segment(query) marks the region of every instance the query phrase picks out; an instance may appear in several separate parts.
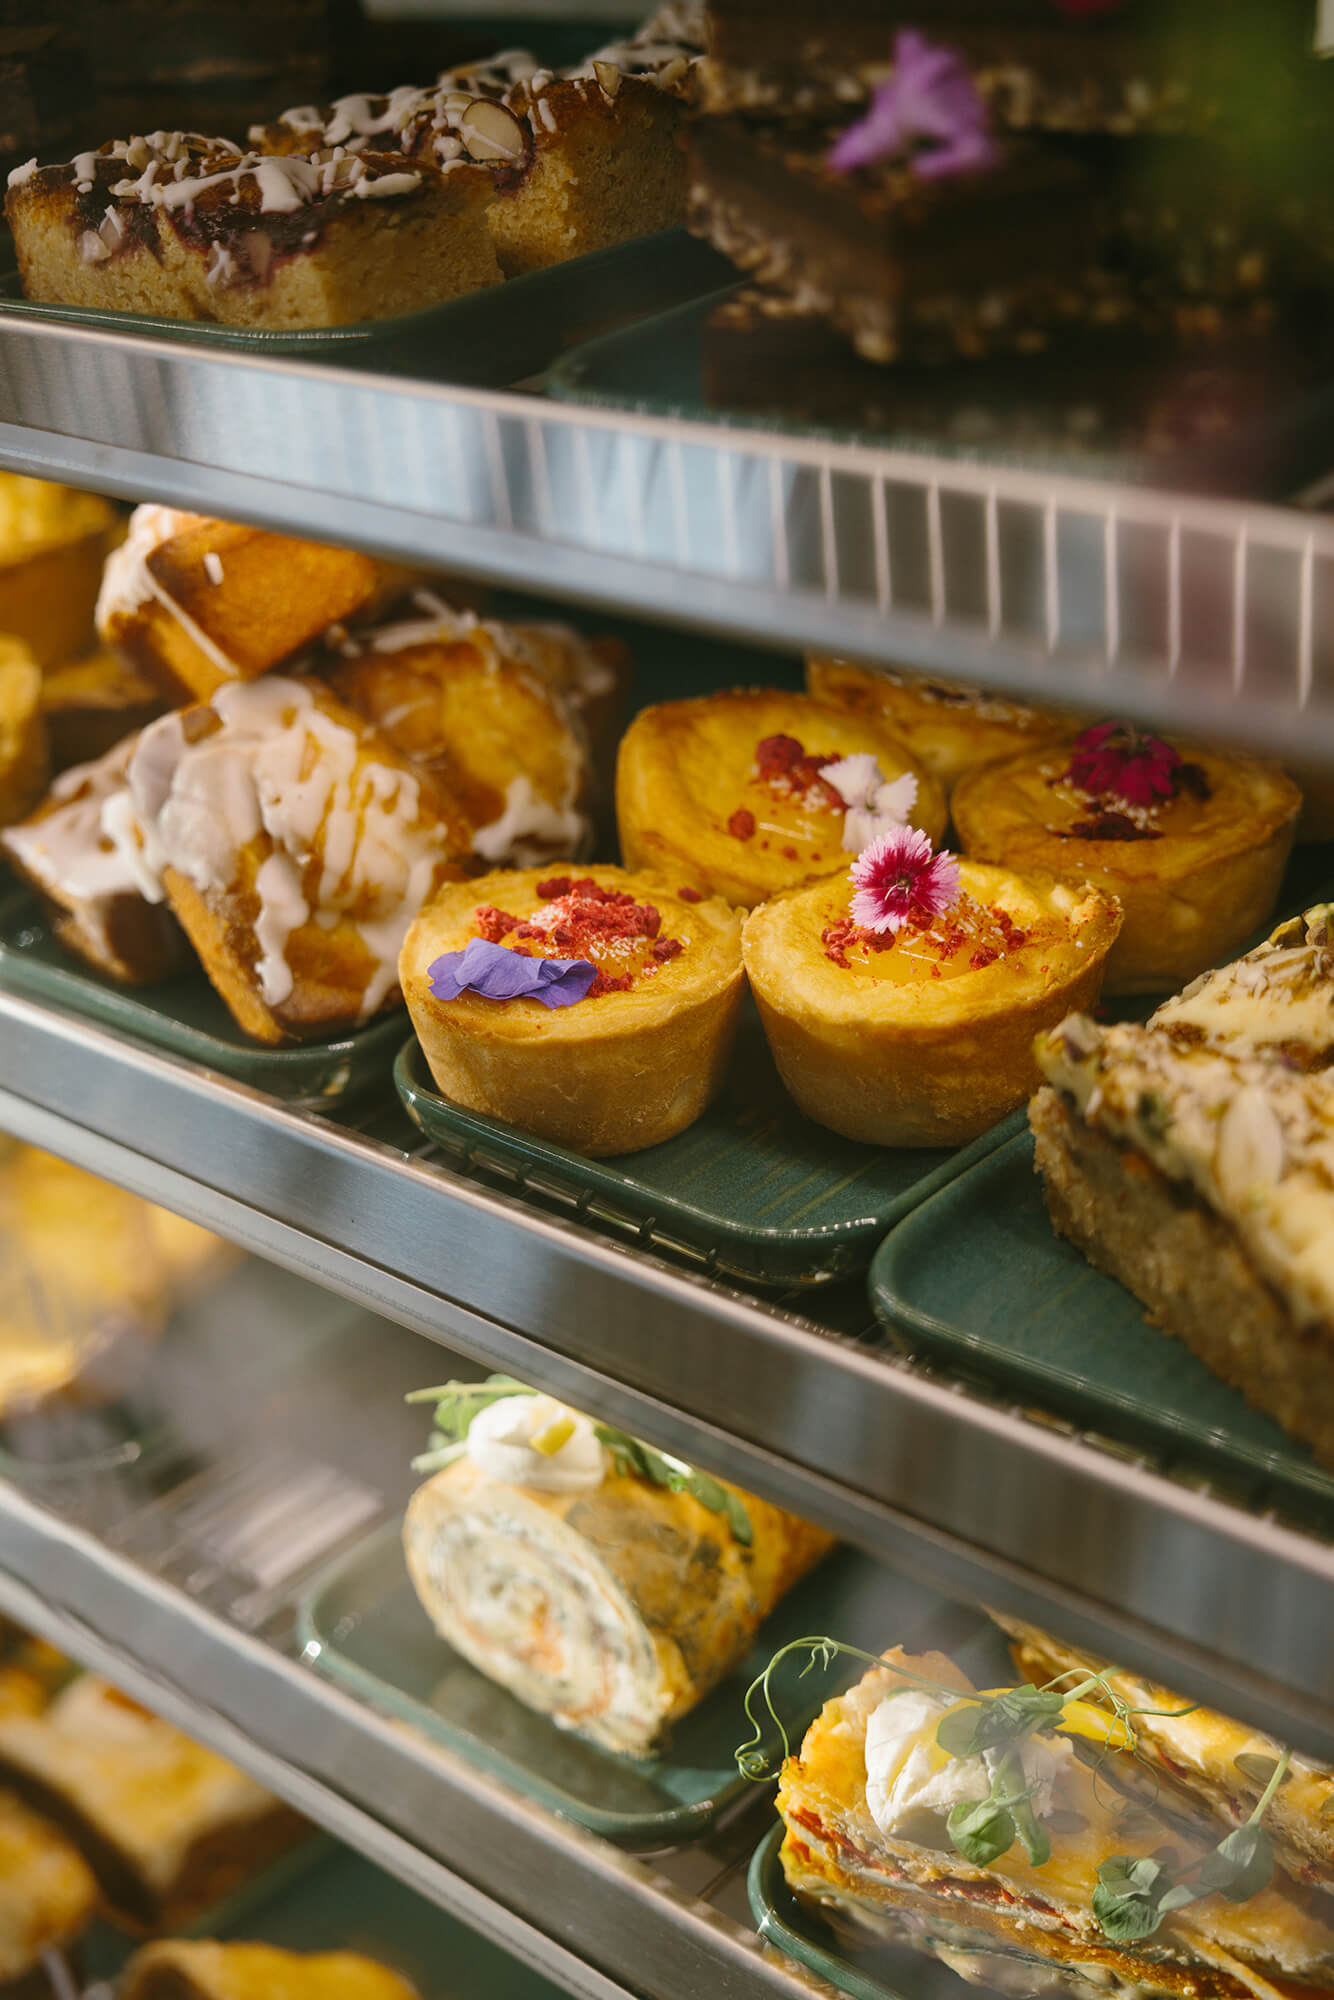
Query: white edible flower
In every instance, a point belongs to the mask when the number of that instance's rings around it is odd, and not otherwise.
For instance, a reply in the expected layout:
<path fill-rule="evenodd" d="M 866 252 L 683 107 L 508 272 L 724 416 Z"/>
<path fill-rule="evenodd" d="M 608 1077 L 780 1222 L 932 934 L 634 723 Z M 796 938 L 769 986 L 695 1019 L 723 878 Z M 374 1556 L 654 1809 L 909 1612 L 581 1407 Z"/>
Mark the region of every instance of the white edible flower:
<path fill-rule="evenodd" d="M 842 843 L 843 850 L 856 854 L 885 833 L 905 825 L 918 796 L 918 779 L 910 771 L 891 781 L 886 781 L 877 759 L 872 753 L 855 753 L 823 768 L 820 775 L 842 796 L 846 806 Z"/>

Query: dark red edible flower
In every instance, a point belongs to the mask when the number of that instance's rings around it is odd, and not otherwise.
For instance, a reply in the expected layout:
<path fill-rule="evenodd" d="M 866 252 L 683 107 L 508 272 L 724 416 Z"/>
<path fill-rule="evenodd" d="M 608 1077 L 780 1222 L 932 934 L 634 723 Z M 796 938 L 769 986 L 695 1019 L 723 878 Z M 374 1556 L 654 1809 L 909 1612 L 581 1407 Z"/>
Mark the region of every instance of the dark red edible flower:
<path fill-rule="evenodd" d="M 1182 760 L 1174 747 L 1160 738 L 1139 732 L 1131 725 L 1114 721 L 1093 726 L 1076 737 L 1070 762 L 1061 779 L 1092 799 L 1115 799 L 1131 807 L 1147 808 L 1176 796 Z"/>

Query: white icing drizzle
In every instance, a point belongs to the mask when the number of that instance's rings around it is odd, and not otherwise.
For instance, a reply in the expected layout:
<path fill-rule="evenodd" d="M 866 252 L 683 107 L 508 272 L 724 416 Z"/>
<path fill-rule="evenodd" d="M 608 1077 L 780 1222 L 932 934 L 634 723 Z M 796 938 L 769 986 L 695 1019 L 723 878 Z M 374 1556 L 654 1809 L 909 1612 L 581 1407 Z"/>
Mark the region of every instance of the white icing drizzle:
<path fill-rule="evenodd" d="M 473 850 L 492 863 L 511 861 L 519 866 L 540 865 L 554 854 L 565 854 L 577 851 L 587 832 L 587 821 L 568 800 L 558 806 L 540 797 L 526 773 L 513 776 L 507 787 L 504 810 L 495 820 L 473 833 Z"/>
<path fill-rule="evenodd" d="M 140 887 L 137 871 L 105 825 L 108 809 L 121 799 L 128 801 L 126 771 L 132 744 L 126 741 L 97 761 L 68 769 L 53 782 L 49 797 L 56 808 L 7 831 L 6 839 L 30 876 L 62 901 L 92 905 Z M 161 886 L 150 900 L 161 899 Z"/>
<path fill-rule="evenodd" d="M 379 1007 L 395 982 L 399 949 L 409 926 L 431 888 L 444 855 L 442 830 L 431 814 L 423 812 L 420 783 L 412 771 L 366 758 L 363 737 L 322 706 L 310 684 L 274 675 L 222 687 L 209 703 L 219 727 L 190 743 L 180 714 L 167 715 L 144 731 L 130 764 L 129 781 L 136 812 L 159 843 L 160 866 L 170 865 L 206 897 L 226 894 L 236 885 L 238 852 L 266 835 L 270 846 L 254 880 L 259 909 L 253 928 L 261 953 L 255 970 L 263 1000 L 281 1007 L 295 983 L 286 952 L 292 935 L 310 920 L 329 930 L 344 919 L 353 925 L 374 964 L 359 1009 L 364 1020 Z"/>
<path fill-rule="evenodd" d="M 239 197 L 243 183 L 249 182 L 258 190 L 260 212 L 267 214 L 293 213 L 324 197 L 340 192 L 361 199 L 387 198 L 412 193 L 421 187 L 421 173 L 414 171 L 381 172 L 360 160 L 337 155 L 323 161 L 296 157 L 232 152 L 226 166 L 191 175 L 181 171 L 190 162 L 178 158 L 169 179 L 161 178 L 161 160 L 150 157 L 139 179 L 123 179 L 113 184 L 111 192 L 119 199 L 135 200 L 169 209 L 190 209 L 207 190 L 231 187 L 233 204 Z"/>
<path fill-rule="evenodd" d="M 491 650 L 529 669 L 548 685 L 556 684 L 577 704 L 610 692 L 616 682 L 612 671 L 575 629 L 557 622 L 514 625 L 479 618 L 473 610 L 452 608 L 429 590 L 418 590 L 412 600 L 422 617 L 377 627 L 368 643 L 375 652 L 396 652 L 418 645 L 464 640 Z M 364 649 L 354 641 L 351 656 Z"/>
<path fill-rule="evenodd" d="M 146 601 L 157 600 L 204 655 L 226 679 L 234 678 L 238 669 L 229 657 L 155 578 L 150 557 L 164 542 L 207 518 L 156 504 L 137 507 L 132 515 L 126 540 L 110 555 L 104 569 L 95 614 L 98 633 L 109 644 L 115 645 L 119 620 L 133 616 Z"/>
<path fill-rule="evenodd" d="M 224 569 L 220 558 L 215 551 L 207 551 L 204 556 L 203 561 L 205 570 L 210 582 L 216 587 L 224 581 Z"/>
<path fill-rule="evenodd" d="M 7 178 L 7 187 L 12 189 L 25 185 L 38 171 L 38 157 L 33 156 L 19 166 L 11 170 Z"/>

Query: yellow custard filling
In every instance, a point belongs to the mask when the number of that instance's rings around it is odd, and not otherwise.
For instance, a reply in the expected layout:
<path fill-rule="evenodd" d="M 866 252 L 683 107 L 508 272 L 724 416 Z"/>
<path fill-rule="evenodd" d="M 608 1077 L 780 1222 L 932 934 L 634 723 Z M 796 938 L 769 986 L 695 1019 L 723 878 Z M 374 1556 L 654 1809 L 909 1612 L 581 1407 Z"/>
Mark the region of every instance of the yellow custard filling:
<path fill-rule="evenodd" d="M 1068 926 L 1046 916 L 1020 924 L 1001 905 L 988 905 L 962 891 L 948 912 L 931 916 L 910 917 L 896 934 L 877 934 L 859 928 L 849 913 L 847 894 L 830 894 L 826 908 L 817 914 L 825 957 L 842 970 L 882 983 L 903 986 L 927 980 L 950 980 L 1000 964 L 1020 973 L 1031 965 L 1033 953 L 1059 946 L 1068 938 Z"/>

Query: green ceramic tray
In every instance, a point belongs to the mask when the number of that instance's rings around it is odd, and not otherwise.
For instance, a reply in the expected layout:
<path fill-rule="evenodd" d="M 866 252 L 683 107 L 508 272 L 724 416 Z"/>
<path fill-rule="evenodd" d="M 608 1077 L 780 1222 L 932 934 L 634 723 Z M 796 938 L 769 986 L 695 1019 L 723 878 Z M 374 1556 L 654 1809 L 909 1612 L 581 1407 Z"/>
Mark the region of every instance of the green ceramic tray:
<path fill-rule="evenodd" d="M 873 1943 L 855 1957 L 823 1917 L 805 1907 L 791 1894 L 778 1856 L 785 1830 L 781 1822 L 773 1826 L 753 1855 L 746 1878 L 750 1905 L 761 1938 L 855 2000 L 956 2000 L 961 1990 L 958 1975 L 924 1954 Z"/>
<path fill-rule="evenodd" d="M 385 1078 L 403 1035 L 403 1016 L 394 1012 L 364 1029 L 331 1040 L 281 1049 L 264 1048 L 242 1032 L 201 971 L 192 971 L 151 987 L 125 988 L 71 957 L 54 938 L 36 899 L 24 893 L 0 901 L 0 987 L 80 1015 L 103 1027 L 236 1079 L 290 1103 L 324 1109 Z"/>
<path fill-rule="evenodd" d="M 1334 1477 L 1175 1340 L 1147 1322 L 1136 1299 L 1052 1229 L 1033 1164 L 1033 1141 L 1026 1131 L 957 1175 L 895 1228 L 875 1257 L 870 1282 L 875 1311 L 912 1346 L 974 1374 L 995 1380 L 1040 1404 L 1112 1435 L 1150 1446 L 1237 1480 L 1263 1483 L 1334 1525 Z"/>
<path fill-rule="evenodd" d="M 676 227 L 395 318 L 327 328 L 280 332 L 25 300 L 13 266 L 0 272 L 0 320 L 37 320 L 128 335 L 147 335 L 190 347 L 434 377 L 472 386 L 501 387 L 538 373 L 559 353 L 624 321 L 663 310 L 717 286 L 732 268 L 717 253 Z"/>
<path fill-rule="evenodd" d="M 543 1805 L 625 1846 L 647 1850 L 696 1838 L 749 1786 L 736 1769 L 733 1752 L 749 1732 L 742 1709 L 743 1691 L 779 1647 L 808 1633 L 830 1632 L 869 1649 L 885 1644 L 886 1619 L 903 1630 L 928 1617 L 940 1600 L 848 1549 L 838 1550 L 778 1605 L 743 1664 L 677 1726 L 662 1758 L 646 1762 L 608 1753 L 564 1732 L 473 1669 L 438 1637 L 412 1591 L 396 1525 L 371 1535 L 315 1582 L 298 1611 L 305 1659 L 353 1692 Z M 818 1686 L 794 1679 L 778 1696 L 790 1735 L 799 1732 L 833 1688 L 827 1675 Z"/>
<path fill-rule="evenodd" d="M 658 1146 L 605 1161 L 588 1158 L 452 1104 L 437 1092 L 416 1038 L 403 1047 L 394 1069 L 398 1091 L 415 1123 L 459 1164 L 518 1176 L 526 1190 L 562 1200 L 595 1226 L 612 1229 L 661 1254 L 686 1259 L 752 1285 L 818 1283 L 864 1269 L 888 1228 L 965 1160 L 981 1157 L 1017 1129 L 1018 1112 L 964 1150 L 874 1148 L 847 1141 L 802 1117 L 780 1083 L 757 1019 L 745 1017 L 723 1094 L 685 1133 Z"/>
<path fill-rule="evenodd" d="M 195 1925 L 190 1935 L 228 1940 L 262 1942 L 298 1952 L 358 1951 L 398 1971 L 427 2000 L 559 2000 L 557 1988 L 412 1890 L 345 1849 L 323 1839 L 293 1858 L 300 1867 L 279 1866 Z M 136 1946 L 99 1925 L 82 1954 L 90 1978 L 114 1979 Z"/>
<path fill-rule="evenodd" d="M 551 371 L 547 392 L 558 400 L 644 414 L 885 445 L 963 460 L 982 460 L 1085 476 L 1159 484 L 1186 481 L 1209 487 L 1289 492 L 1327 471 L 1334 428 L 1334 389 L 1302 387 L 1262 421 L 1244 421 L 1216 443 L 1154 458 L 1112 438 L 1086 447 L 1056 431 L 1047 445 L 1030 419 L 1024 426 L 1022 442 L 1006 442 L 1006 426 L 1014 436 L 1013 405 L 1032 398 L 1032 383 L 1016 393 L 1014 363 L 896 366 L 893 379 L 905 413 L 901 422 L 867 430 L 798 420 L 780 409 L 722 409 L 705 400 L 700 337 L 706 320 L 737 288 L 732 284 L 629 326 L 598 335 L 563 358 Z M 947 420 L 955 404 L 991 415 L 996 434 L 982 443 L 948 435 Z M 1070 406 L 1086 401 L 1071 383 Z"/>

